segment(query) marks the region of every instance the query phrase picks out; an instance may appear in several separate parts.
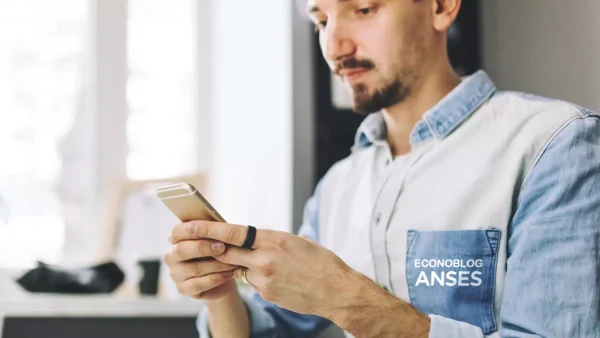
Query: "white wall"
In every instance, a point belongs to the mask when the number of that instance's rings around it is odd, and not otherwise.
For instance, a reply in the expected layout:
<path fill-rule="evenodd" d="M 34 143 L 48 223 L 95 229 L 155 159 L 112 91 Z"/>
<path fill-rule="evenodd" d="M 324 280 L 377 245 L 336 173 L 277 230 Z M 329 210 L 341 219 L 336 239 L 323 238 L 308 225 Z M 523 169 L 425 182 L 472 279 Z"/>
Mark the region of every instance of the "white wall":
<path fill-rule="evenodd" d="M 292 97 L 292 48 L 291 1 L 271 0 L 252 1 L 242 0 L 212 1 L 212 89 L 213 93 L 212 112 L 210 188 L 207 195 L 228 222 L 254 225 L 261 228 L 292 229 L 293 108 Z"/>
<path fill-rule="evenodd" d="M 597 36 L 600 31 L 600 22 L 596 19 L 600 12 L 600 0 L 578 0 L 574 1 L 554 0 L 497 0 L 495 1 L 482 1 L 482 35 L 484 67 L 500 88 L 531 92 L 536 94 L 568 100 L 600 112 L 600 41 Z"/>
<path fill-rule="evenodd" d="M 195 41 L 196 45 L 193 49 L 195 53 L 195 69 L 197 76 L 195 77 L 197 89 L 195 106 L 197 107 L 197 137 L 198 151 L 205 156 L 198 157 L 198 167 L 199 171 L 203 172 L 210 169 L 210 162 L 212 155 L 212 129 L 213 99 L 214 93 L 212 80 L 214 55 L 208 51 L 213 42 L 213 27 L 212 4 L 210 0 L 196 0 L 194 3 L 196 7 L 196 22 L 197 28 L 195 34 Z"/>

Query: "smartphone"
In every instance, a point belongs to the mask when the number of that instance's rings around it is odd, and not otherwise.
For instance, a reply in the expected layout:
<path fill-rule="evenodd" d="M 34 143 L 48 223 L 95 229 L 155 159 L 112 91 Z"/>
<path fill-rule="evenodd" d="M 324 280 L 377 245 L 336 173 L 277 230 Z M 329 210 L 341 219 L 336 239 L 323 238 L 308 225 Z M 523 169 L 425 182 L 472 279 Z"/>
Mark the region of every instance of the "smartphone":
<path fill-rule="evenodd" d="M 183 222 L 198 220 L 202 220 L 220 222 L 225 222 L 224 218 L 220 215 L 193 185 L 186 183 L 178 183 L 157 188 L 156 193 L 157 197 L 169 208 L 171 212 Z"/>

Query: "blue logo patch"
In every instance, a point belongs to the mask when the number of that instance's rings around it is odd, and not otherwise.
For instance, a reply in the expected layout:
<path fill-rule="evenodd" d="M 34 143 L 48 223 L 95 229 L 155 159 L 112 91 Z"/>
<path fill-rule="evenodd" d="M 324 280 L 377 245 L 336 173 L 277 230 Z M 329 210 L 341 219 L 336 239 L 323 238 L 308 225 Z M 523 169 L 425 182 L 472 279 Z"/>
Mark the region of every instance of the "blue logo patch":
<path fill-rule="evenodd" d="M 421 311 L 427 314 L 433 314 L 465 322 L 480 327 L 485 335 L 496 332 L 496 326 L 493 308 L 498 244 L 500 240 L 501 232 L 497 228 L 487 230 L 439 231 L 422 232 L 413 230 L 408 231 L 406 275 L 411 303 Z"/>

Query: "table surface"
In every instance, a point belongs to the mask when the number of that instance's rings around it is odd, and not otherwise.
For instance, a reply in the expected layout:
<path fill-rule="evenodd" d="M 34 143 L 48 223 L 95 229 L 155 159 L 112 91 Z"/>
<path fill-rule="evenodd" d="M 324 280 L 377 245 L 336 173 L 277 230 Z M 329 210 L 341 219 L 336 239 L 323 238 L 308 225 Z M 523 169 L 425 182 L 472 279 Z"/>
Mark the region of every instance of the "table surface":
<path fill-rule="evenodd" d="M 0 336 L 2 336 L 4 323 L 7 318 L 37 318 L 41 319 L 58 318 L 108 318 L 159 318 L 164 321 L 168 318 L 175 320 L 179 318 L 192 318 L 197 316 L 203 307 L 203 302 L 189 299 L 171 300 L 159 299 L 155 297 L 143 297 L 132 299 L 123 299 L 118 297 L 107 295 L 92 296 L 88 295 L 83 296 L 61 295 L 28 295 L 23 297 L 8 299 L 0 299 Z"/>

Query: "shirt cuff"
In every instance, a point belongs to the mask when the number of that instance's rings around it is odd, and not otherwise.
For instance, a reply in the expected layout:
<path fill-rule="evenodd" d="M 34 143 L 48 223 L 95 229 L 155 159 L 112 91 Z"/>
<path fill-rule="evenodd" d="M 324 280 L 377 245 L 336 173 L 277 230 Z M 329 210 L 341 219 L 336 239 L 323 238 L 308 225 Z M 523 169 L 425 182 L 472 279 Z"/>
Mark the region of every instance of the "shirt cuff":
<path fill-rule="evenodd" d="M 429 315 L 431 321 L 430 325 L 429 338 L 483 338 L 484 336 L 480 328 L 464 322 L 457 321 L 444 317 L 433 315 Z"/>
<path fill-rule="evenodd" d="M 208 319 L 208 310 L 206 306 L 204 306 L 199 315 L 197 318 L 196 324 L 199 335 L 200 338 L 212 338 L 212 337 L 209 330 Z"/>
<path fill-rule="evenodd" d="M 261 307 L 255 304 L 255 302 L 250 301 L 246 295 L 241 295 L 244 301 L 249 314 L 250 319 L 251 337 L 261 336 L 264 333 L 274 331 L 276 324 L 272 317 Z M 209 328 L 208 319 L 208 308 L 205 306 L 201 311 L 197 319 L 197 328 L 200 338 L 212 338 Z"/>

